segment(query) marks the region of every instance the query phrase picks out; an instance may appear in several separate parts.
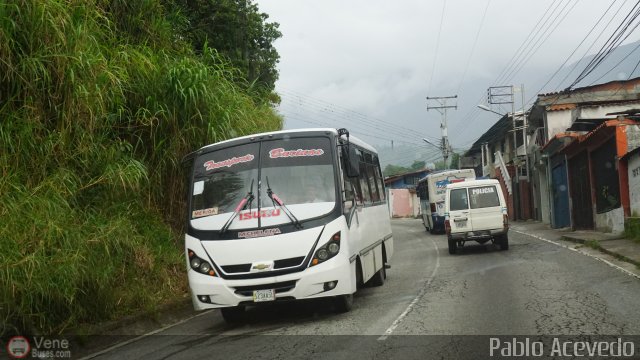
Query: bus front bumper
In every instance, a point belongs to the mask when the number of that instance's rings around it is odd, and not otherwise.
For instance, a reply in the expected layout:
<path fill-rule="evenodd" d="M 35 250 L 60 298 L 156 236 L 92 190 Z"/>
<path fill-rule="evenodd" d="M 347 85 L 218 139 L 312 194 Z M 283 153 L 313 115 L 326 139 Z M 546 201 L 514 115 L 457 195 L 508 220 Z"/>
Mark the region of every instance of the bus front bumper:
<path fill-rule="evenodd" d="M 201 310 L 234 306 L 245 304 L 254 303 L 253 290 L 275 289 L 275 300 L 294 300 L 336 296 L 353 293 L 356 289 L 353 285 L 355 279 L 354 267 L 347 258 L 339 255 L 334 258 L 300 272 L 271 277 L 248 279 L 224 279 L 201 274 L 191 269 L 188 272 L 188 277 L 193 305 L 195 310 Z M 335 288 L 330 289 L 331 282 L 336 282 Z"/>

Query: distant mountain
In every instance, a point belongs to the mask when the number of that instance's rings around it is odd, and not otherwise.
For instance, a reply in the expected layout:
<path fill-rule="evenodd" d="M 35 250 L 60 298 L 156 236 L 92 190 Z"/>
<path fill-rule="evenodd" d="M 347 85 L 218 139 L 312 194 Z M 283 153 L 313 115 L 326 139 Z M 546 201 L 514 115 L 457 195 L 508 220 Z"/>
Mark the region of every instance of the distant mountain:
<path fill-rule="evenodd" d="M 640 61 L 640 41 L 638 41 L 615 48 L 607 58 L 584 79 L 573 87 L 575 88 L 604 83 L 617 80 L 624 80 L 635 77 L 640 76 L 640 69 L 635 69 L 634 74 L 631 74 Z M 580 73 L 595 56 L 595 54 L 586 56 L 580 60 L 564 67 L 546 87 L 543 91 L 546 92 L 558 91 L 566 88 L 577 78 Z M 592 49 L 593 52 L 600 50 L 598 49 Z"/>

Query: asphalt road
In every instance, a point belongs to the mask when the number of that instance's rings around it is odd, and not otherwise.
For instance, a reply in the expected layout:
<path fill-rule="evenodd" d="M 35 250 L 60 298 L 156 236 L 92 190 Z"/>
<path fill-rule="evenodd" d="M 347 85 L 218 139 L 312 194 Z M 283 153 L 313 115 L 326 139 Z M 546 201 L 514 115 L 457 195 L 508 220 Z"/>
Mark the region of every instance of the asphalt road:
<path fill-rule="evenodd" d="M 280 304 L 249 309 L 247 322 L 236 326 L 226 325 L 218 311 L 205 312 L 153 335 L 136 339 L 93 357 L 97 359 L 238 358 L 344 358 L 428 358 L 469 358 L 486 357 L 488 345 L 486 337 L 462 336 L 401 336 L 406 335 L 502 335 L 506 337 L 521 335 L 640 335 L 640 280 L 592 258 L 526 235 L 510 232 L 510 250 L 501 252 L 497 246 L 466 245 L 457 255 L 448 255 L 445 235 L 428 235 L 419 220 L 394 220 L 392 224 L 396 251 L 384 286 L 364 288 L 356 294 L 352 312 L 336 315 L 328 301 L 314 301 Z"/>

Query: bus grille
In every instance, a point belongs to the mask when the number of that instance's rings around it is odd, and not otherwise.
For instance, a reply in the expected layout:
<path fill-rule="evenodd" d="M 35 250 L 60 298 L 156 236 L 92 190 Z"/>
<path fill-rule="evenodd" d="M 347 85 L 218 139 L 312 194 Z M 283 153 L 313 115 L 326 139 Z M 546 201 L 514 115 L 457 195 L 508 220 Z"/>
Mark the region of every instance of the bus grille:
<path fill-rule="evenodd" d="M 304 256 L 300 256 L 302 257 L 297 257 L 285 259 L 278 260 L 274 261 L 274 269 L 279 269 L 284 268 L 293 267 L 301 265 L 305 258 Z"/>
<path fill-rule="evenodd" d="M 250 271 L 251 265 L 252 264 L 239 264 L 237 265 L 232 265 L 222 266 L 223 271 L 226 273 L 245 273 Z"/>
<path fill-rule="evenodd" d="M 274 262 L 274 270 L 299 266 L 300 266 L 306 257 L 302 256 L 298 257 L 276 260 Z M 228 265 L 222 266 L 222 270 L 227 274 L 246 273 L 250 272 L 252 264 L 242 264 Z"/>

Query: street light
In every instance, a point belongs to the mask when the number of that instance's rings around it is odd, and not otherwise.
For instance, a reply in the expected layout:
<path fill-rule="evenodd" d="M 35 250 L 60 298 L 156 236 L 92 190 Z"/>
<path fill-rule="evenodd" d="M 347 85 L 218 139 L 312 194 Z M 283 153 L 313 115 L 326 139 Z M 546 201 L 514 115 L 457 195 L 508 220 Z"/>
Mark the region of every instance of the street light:
<path fill-rule="evenodd" d="M 440 150 L 441 150 L 441 146 L 436 145 L 430 141 L 425 138 L 422 138 L 422 140 L 431 145 L 439 149 Z"/>
<path fill-rule="evenodd" d="M 497 112 L 493 110 L 487 106 L 482 104 L 478 104 L 477 107 L 485 111 L 491 112 L 501 116 L 505 116 L 507 114 L 504 114 Z"/>

